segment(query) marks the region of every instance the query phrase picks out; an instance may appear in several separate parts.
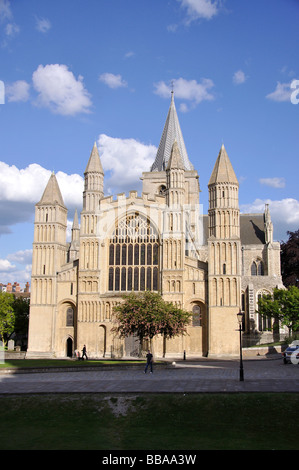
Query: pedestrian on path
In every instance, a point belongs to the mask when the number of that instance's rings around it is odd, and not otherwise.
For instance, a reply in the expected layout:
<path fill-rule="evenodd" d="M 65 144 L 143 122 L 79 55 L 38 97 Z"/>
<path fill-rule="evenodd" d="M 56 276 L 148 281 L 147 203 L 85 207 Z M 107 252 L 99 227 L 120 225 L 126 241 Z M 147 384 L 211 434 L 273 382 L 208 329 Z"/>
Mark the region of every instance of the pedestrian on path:
<path fill-rule="evenodd" d="M 87 361 L 88 359 L 86 349 L 86 345 L 83 346 L 82 355 L 82 360 L 84 360 L 84 355 L 86 358 Z"/>
<path fill-rule="evenodd" d="M 146 373 L 149 366 L 150 366 L 150 373 L 153 373 L 153 365 L 152 367 L 153 361 L 153 356 L 150 351 L 149 349 L 146 357 L 146 361 L 147 360 L 145 368 L 144 373 Z"/>

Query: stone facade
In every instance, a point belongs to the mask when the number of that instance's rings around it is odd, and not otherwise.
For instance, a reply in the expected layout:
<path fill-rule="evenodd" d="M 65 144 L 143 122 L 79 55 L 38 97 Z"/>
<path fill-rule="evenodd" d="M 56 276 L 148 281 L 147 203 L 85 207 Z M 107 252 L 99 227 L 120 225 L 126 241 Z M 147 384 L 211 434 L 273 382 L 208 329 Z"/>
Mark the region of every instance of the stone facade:
<path fill-rule="evenodd" d="M 263 214 L 239 214 L 239 185 L 227 153 L 222 145 L 208 184 L 209 208 L 207 216 L 201 213 L 199 201 L 200 190 L 198 174 L 189 160 L 180 127 L 172 94 L 170 107 L 155 161 L 150 171 L 142 173 L 143 191 L 140 197 L 136 191 L 111 197 L 103 197 L 104 174 L 96 144 L 93 148 L 84 175 L 83 206 L 79 225 L 77 213 L 74 218 L 71 243 L 66 243 L 67 211 L 55 175 L 52 174 L 40 201 L 36 204 L 32 274 L 28 357 L 40 356 L 57 357 L 71 356 L 86 344 L 89 357 L 131 357 L 137 354 L 138 344 L 135 338 L 119 339 L 111 333 L 113 322 L 113 307 L 122 301 L 124 292 L 150 290 L 161 292 L 164 299 L 192 312 L 193 316 L 187 335 L 166 342 L 160 337 L 155 338 L 152 345 L 155 356 L 178 357 L 185 352 L 188 357 L 238 354 L 239 348 L 237 313 L 244 310 L 244 333 L 250 338 L 260 337 L 269 326 L 259 318 L 256 308 L 258 296 L 282 285 L 280 269 L 280 244 L 273 241 L 273 228 L 268 206 Z"/>

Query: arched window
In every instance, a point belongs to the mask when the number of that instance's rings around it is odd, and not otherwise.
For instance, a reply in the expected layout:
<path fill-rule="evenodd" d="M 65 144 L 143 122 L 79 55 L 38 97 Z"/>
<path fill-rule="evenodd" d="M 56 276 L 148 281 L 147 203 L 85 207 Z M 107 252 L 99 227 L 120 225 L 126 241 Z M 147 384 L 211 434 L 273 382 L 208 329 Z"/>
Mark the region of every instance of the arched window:
<path fill-rule="evenodd" d="M 251 276 L 256 276 L 257 274 L 257 266 L 255 262 L 253 262 L 251 266 Z"/>
<path fill-rule="evenodd" d="M 66 326 L 69 327 L 73 327 L 74 325 L 74 312 L 72 307 L 69 307 L 66 312 Z"/>
<path fill-rule="evenodd" d="M 255 262 L 254 260 L 251 266 L 251 276 L 263 276 L 264 274 L 264 264 L 262 260 L 258 259 Z"/>
<path fill-rule="evenodd" d="M 202 316 L 201 309 L 200 305 L 196 304 L 195 304 L 192 309 L 192 325 L 193 327 L 198 326 L 202 326 Z"/>
<path fill-rule="evenodd" d="M 167 189 L 165 185 L 161 185 L 159 189 L 159 194 L 161 195 L 165 195 L 166 193 L 166 189 Z"/>
<path fill-rule="evenodd" d="M 264 274 L 264 265 L 262 261 L 259 261 L 257 270 L 257 274 L 261 276 L 265 275 Z"/>
<path fill-rule="evenodd" d="M 128 215 L 119 221 L 110 239 L 109 248 L 108 291 L 129 291 L 158 290 L 159 281 L 158 277 L 159 253 L 158 233 L 147 218 L 138 213 L 128 214 Z"/>

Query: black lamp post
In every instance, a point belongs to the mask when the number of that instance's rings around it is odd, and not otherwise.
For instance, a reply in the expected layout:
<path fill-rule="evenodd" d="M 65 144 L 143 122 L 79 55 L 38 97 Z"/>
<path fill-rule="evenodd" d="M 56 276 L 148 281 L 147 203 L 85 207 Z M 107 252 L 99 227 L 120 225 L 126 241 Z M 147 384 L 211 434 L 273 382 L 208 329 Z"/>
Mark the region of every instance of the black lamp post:
<path fill-rule="evenodd" d="M 239 326 L 240 347 L 240 381 L 244 381 L 243 363 L 242 358 L 242 337 L 241 333 L 242 331 L 243 315 L 243 311 L 242 313 L 241 309 L 237 315 Z"/>

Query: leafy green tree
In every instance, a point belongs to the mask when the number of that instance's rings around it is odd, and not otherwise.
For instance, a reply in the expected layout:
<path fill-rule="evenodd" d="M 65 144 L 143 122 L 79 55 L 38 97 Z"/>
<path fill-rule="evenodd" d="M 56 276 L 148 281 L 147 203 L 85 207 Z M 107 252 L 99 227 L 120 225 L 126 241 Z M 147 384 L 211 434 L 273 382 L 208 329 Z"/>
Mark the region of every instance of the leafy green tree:
<path fill-rule="evenodd" d="M 22 335 L 26 336 L 28 334 L 29 316 L 29 298 L 25 298 L 20 296 L 21 297 L 15 297 L 13 304 L 13 308 L 15 315 L 15 319 L 14 332 L 18 337 L 18 335 Z"/>
<path fill-rule="evenodd" d="M 14 330 L 15 319 L 14 308 L 13 310 L 14 297 L 12 294 L 4 292 L 0 292 L 0 336 L 4 345 L 6 345 L 9 337 Z"/>
<path fill-rule="evenodd" d="M 273 292 L 273 296 L 269 295 L 265 295 L 260 298 L 258 302 L 258 310 L 260 314 L 280 321 L 282 325 L 288 326 L 289 330 L 295 332 L 299 330 L 299 288 L 295 286 L 291 286 L 287 289 L 279 289 L 275 288 Z"/>
<path fill-rule="evenodd" d="M 171 303 L 166 303 L 159 294 L 148 291 L 137 294 L 133 292 L 123 296 L 125 301 L 114 307 L 114 320 L 117 324 L 112 330 L 122 338 L 132 335 L 138 336 L 141 348 L 144 339 L 150 340 L 156 335 L 161 334 L 166 339 L 172 338 L 186 333 L 186 328 L 190 321 L 191 313 L 178 308 Z"/>
<path fill-rule="evenodd" d="M 283 282 L 286 287 L 293 285 L 299 287 L 299 230 L 293 232 L 288 231 L 287 234 L 290 236 L 286 242 L 281 242 L 281 266 L 282 278 Z"/>

